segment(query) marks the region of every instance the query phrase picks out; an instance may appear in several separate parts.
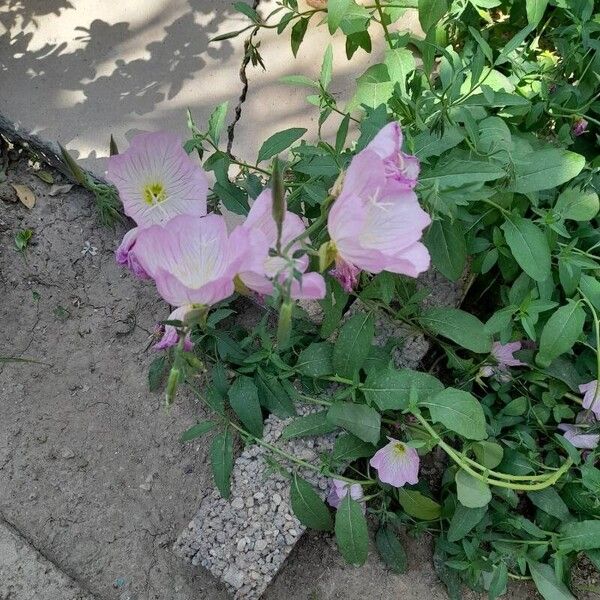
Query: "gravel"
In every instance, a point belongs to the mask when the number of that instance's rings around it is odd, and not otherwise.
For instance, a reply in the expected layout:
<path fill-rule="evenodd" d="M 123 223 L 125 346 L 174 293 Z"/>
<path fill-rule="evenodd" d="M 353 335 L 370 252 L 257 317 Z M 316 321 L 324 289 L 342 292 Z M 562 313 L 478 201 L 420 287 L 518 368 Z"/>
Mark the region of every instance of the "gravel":
<path fill-rule="evenodd" d="M 253 445 L 245 448 L 234 464 L 230 500 L 223 499 L 216 490 L 212 490 L 204 498 L 197 513 L 175 544 L 174 551 L 195 565 L 201 565 L 226 584 L 236 600 L 254 600 L 260 597 L 277 573 L 306 529 L 293 514 L 290 501 L 289 478 L 273 466 L 270 452 L 261 446 Z M 398 367 L 416 368 L 428 349 L 428 343 L 421 334 L 380 314 L 376 321 L 376 344 L 383 346 L 391 338 L 400 341 L 393 360 Z M 319 465 L 319 454 L 332 450 L 335 434 L 312 438 L 281 440 L 282 431 L 291 419 L 282 420 L 271 414 L 265 421 L 264 440 L 314 465 Z M 458 305 L 464 288 L 464 280 L 455 284 L 432 272 L 419 280 L 419 285 L 432 291 L 427 301 L 430 306 Z M 324 499 L 330 482 L 314 470 L 302 469 L 298 473 L 312 484 Z M 297 411 L 301 415 L 318 410 L 314 407 L 300 406 Z M 351 308 L 350 314 L 364 309 L 358 300 Z M 283 460 L 282 465 L 289 471 L 289 465 Z"/>
<path fill-rule="evenodd" d="M 235 463 L 232 475 L 231 498 L 225 501 L 214 489 L 203 500 L 197 514 L 175 544 L 175 552 L 196 565 L 201 565 L 226 584 L 236 599 L 250 600 L 259 598 L 306 529 L 291 512 L 288 477 L 272 466 L 270 451 L 258 445 L 252 445 L 245 448 Z M 294 455 L 310 456 L 313 464 L 318 464 L 318 455 L 332 449 L 335 436 L 331 435 L 310 439 L 282 440 L 281 436 L 283 429 L 292 419 L 283 420 L 271 415 L 265 421 L 264 440 Z M 324 499 L 329 481 L 312 469 L 299 469 L 299 475 L 311 483 Z M 317 410 L 313 407 L 299 406 L 298 415 L 304 415 Z M 280 463 L 289 472 L 289 463 L 283 459 Z"/>

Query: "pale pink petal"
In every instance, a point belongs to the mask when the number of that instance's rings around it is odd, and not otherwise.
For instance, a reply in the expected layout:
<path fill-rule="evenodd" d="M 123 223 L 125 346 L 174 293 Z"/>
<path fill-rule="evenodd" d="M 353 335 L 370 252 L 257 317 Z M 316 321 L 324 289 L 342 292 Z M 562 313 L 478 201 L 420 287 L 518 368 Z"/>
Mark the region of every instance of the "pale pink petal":
<path fill-rule="evenodd" d="M 366 512 L 366 506 L 363 501 L 364 493 L 362 486 L 359 484 L 350 484 L 344 481 L 333 479 L 327 499 L 327 501 L 332 507 L 337 509 L 343 498 L 347 496 L 349 489 L 350 491 L 350 498 L 362 503 L 363 512 Z"/>
<path fill-rule="evenodd" d="M 593 449 L 597 447 L 600 442 L 600 434 L 591 434 L 585 433 L 586 429 L 576 425 L 568 424 L 559 424 L 557 428 L 564 432 L 564 437 L 575 447 L 583 449 Z"/>
<path fill-rule="evenodd" d="M 336 259 L 335 268 L 330 271 L 331 276 L 338 280 L 343 289 L 350 294 L 356 287 L 359 279 L 360 269 L 352 264 L 346 261 L 339 254 Z"/>
<path fill-rule="evenodd" d="M 134 137 L 128 150 L 118 155 L 110 157 L 108 161 L 108 177 L 117 187 L 126 214 L 142 227 L 168 222 L 173 217 L 184 214 L 194 216 L 206 216 L 207 204 L 208 179 L 202 168 L 186 154 L 182 147 L 182 141 L 180 137 L 169 132 L 143 133 Z M 160 193 L 155 196 L 149 195 L 149 189 Z"/>
<path fill-rule="evenodd" d="M 311 272 L 302 275 L 300 283 L 294 279 L 291 285 L 291 298 L 296 299 L 319 300 L 324 298 L 326 293 L 326 285 L 324 279 L 319 273 Z"/>
<path fill-rule="evenodd" d="M 430 258 L 429 251 L 422 243 L 418 242 L 403 250 L 396 255 L 387 258 L 384 270 L 395 273 L 403 274 L 412 277 L 417 277 L 422 273 L 428 270 L 430 266 Z"/>
<path fill-rule="evenodd" d="M 376 452 L 370 461 L 370 465 L 378 470 L 378 477 L 383 483 L 387 483 L 395 487 L 403 487 L 406 483 L 415 485 L 418 481 L 418 475 L 420 460 L 416 450 L 397 440 L 388 437 L 390 441 L 386 446 Z"/>
<path fill-rule="evenodd" d="M 154 345 L 154 349 L 159 350 L 174 346 L 179 342 L 179 336 L 176 328 L 171 325 L 165 325 L 164 329 L 164 333 L 160 341 Z M 191 306 L 183 306 L 174 310 L 169 316 L 167 320 L 170 321 L 183 321 L 188 313 L 193 307 Z M 189 333 L 184 341 L 184 351 L 190 351 L 193 347 Z"/>
<path fill-rule="evenodd" d="M 141 279 L 148 279 L 152 278 L 146 272 L 136 258 L 134 249 L 138 234 L 140 230 L 138 227 L 134 227 L 125 234 L 121 243 L 116 252 L 116 261 L 118 264 L 125 265 L 132 271 L 134 275 Z"/>
<path fill-rule="evenodd" d="M 409 247 L 421 239 L 423 230 L 432 222 L 429 216 L 420 206 L 415 193 L 408 190 L 394 193 L 388 187 L 374 190 L 369 200 L 364 226 L 360 234 L 360 244 L 365 248 L 375 249 L 389 255 L 397 255 L 403 249 Z"/>
<path fill-rule="evenodd" d="M 579 386 L 580 393 L 584 393 L 583 403 L 583 407 L 587 409 L 591 409 L 594 414 L 600 419 L 600 391 L 597 395 L 597 388 L 598 382 L 595 380 Z"/>
<path fill-rule="evenodd" d="M 494 342 L 491 353 L 492 355 L 497 361 L 500 367 L 528 366 L 526 364 L 513 356 L 513 353 L 522 350 L 522 344 L 519 340 L 514 342 L 510 342 L 506 344 L 502 344 L 498 342 Z"/>
<path fill-rule="evenodd" d="M 249 248 L 249 234 L 245 231 L 237 231 L 228 236 L 224 217 L 217 215 L 211 215 L 201 218 L 182 216 L 176 217 L 163 226 L 153 226 L 140 232 L 134 250 L 136 258 L 147 273 L 155 279 L 158 291 L 168 303 L 178 306 L 195 303 L 212 304 L 227 297 L 233 293 L 233 281 Z"/>

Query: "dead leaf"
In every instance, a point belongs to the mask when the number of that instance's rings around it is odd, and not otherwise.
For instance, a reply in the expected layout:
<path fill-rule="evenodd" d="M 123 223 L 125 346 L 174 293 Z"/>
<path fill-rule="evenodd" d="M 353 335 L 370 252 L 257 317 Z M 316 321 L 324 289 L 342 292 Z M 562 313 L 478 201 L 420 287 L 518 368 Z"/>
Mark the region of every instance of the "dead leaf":
<path fill-rule="evenodd" d="M 36 202 L 36 197 L 33 191 L 27 186 L 19 184 L 10 184 L 15 190 L 20 201 L 24 205 L 29 209 L 31 209 L 35 206 Z"/>
<path fill-rule="evenodd" d="M 40 171 L 35 172 L 35 175 L 43 181 L 48 184 L 52 184 L 54 183 L 54 179 L 51 173 L 47 171 L 42 170 Z"/>
<path fill-rule="evenodd" d="M 68 192 L 72 189 L 73 185 L 74 184 L 65 184 L 61 185 L 55 184 L 53 185 L 52 185 L 50 190 L 48 193 L 49 196 L 55 196 L 63 194 Z"/>

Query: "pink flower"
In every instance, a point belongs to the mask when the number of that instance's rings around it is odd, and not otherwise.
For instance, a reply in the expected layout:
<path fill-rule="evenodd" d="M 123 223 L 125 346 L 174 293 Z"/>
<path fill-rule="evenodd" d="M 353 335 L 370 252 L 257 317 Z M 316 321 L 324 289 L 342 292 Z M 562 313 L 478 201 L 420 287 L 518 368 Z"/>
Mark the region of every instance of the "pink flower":
<path fill-rule="evenodd" d="M 418 158 L 402 152 L 403 135 L 398 122 L 392 122 L 382 128 L 369 144 L 358 156 L 364 153 L 374 153 L 383 164 L 386 181 L 390 181 L 405 189 L 411 189 L 415 187 L 420 169 Z M 366 174 L 361 168 L 361 164 L 353 160 L 347 171 L 345 184 L 349 183 L 356 194 L 361 195 L 370 191 L 366 185 L 368 181 Z"/>
<path fill-rule="evenodd" d="M 581 393 L 584 393 L 583 406 L 586 409 L 590 409 L 594 413 L 596 417 L 600 418 L 600 391 L 597 390 L 598 382 L 599 381 L 596 380 L 580 385 L 579 389 Z"/>
<path fill-rule="evenodd" d="M 420 460 L 417 451 L 413 448 L 395 439 L 388 437 L 389 443 L 384 447 L 377 451 L 370 461 L 370 465 L 378 470 L 378 477 L 383 483 L 387 483 L 395 487 L 403 487 L 406 483 L 415 485 L 418 481 L 418 475 Z"/>
<path fill-rule="evenodd" d="M 146 227 L 167 222 L 177 215 L 204 216 L 207 211 L 207 202 L 208 181 L 203 169 L 188 156 L 183 149 L 181 137 L 169 132 L 157 132 L 136 135 L 126 152 L 108 158 L 108 177 L 117 187 L 125 212 L 129 216 L 141 227 Z"/>
<path fill-rule="evenodd" d="M 351 484 L 334 478 L 326 501 L 333 507 L 337 509 L 342 500 L 348 493 L 349 490 L 351 498 L 360 502 L 363 500 L 364 496 L 363 487 L 359 484 Z M 364 510 L 366 511 L 366 505 L 362 504 Z"/>
<path fill-rule="evenodd" d="M 573 123 L 571 128 L 571 132 L 573 136 L 578 137 L 582 135 L 587 132 L 588 121 L 583 118 L 579 118 Z"/>
<path fill-rule="evenodd" d="M 431 219 L 420 207 L 416 194 L 412 191 L 418 174 L 418 160 L 405 154 L 400 151 L 402 137 L 398 123 L 393 123 L 383 128 L 366 148 L 354 157 L 345 177 L 341 193 L 331 208 L 328 218 L 328 229 L 331 241 L 330 247 L 335 257 L 335 268 L 332 274 L 337 277 L 348 292 L 355 286 L 361 269 L 376 274 L 384 270 L 416 277 L 429 268 L 430 258 L 427 249 L 420 241 L 424 229 L 431 223 Z"/>
<path fill-rule="evenodd" d="M 585 411 L 581 411 L 576 418 L 576 424 L 559 424 L 557 428 L 564 432 L 564 437 L 575 447 L 583 449 L 593 449 L 597 447 L 600 442 L 600 433 L 586 433 L 588 428 L 584 425 L 595 425 L 597 421 L 594 415 L 590 414 Z"/>
<path fill-rule="evenodd" d="M 481 368 L 479 372 L 479 376 L 484 377 L 496 376 L 499 381 L 505 382 L 510 380 L 509 367 L 523 366 L 527 366 L 527 364 L 514 357 L 514 352 L 520 351 L 524 345 L 520 341 L 516 341 L 505 344 L 498 342 L 493 343 L 491 351 L 491 355 L 497 364 L 493 365 L 486 365 Z"/>
<path fill-rule="evenodd" d="M 201 218 L 182 215 L 171 220 L 164 226 L 155 225 L 139 232 L 133 252 L 136 260 L 147 274 L 154 279 L 159 293 L 168 303 L 177 307 L 196 304 L 209 306 L 230 296 L 234 290 L 234 279 L 250 248 L 247 231 L 239 228 L 228 236 L 224 217 L 217 215 L 211 215 Z"/>
<path fill-rule="evenodd" d="M 245 262 L 239 275 L 242 282 L 249 288 L 263 295 L 273 294 L 273 280 L 277 279 L 282 283 L 293 277 L 289 262 L 282 257 L 269 257 L 269 250 L 275 247 L 277 239 L 277 227 L 272 215 L 272 191 L 266 188 L 254 202 L 246 219 L 241 228 L 248 232 L 251 244 L 251 251 Z M 304 273 L 308 267 L 308 256 L 292 259 L 295 269 L 302 274 L 300 281 L 294 279 L 291 284 L 291 298 L 320 299 L 325 296 L 326 289 L 323 277 L 317 273 Z M 281 244 L 282 249 L 292 240 L 305 231 L 305 226 L 300 217 L 287 210 L 283 222 Z M 299 243 L 295 243 L 289 251 L 291 255 L 302 247 Z"/>
<path fill-rule="evenodd" d="M 165 349 L 169 347 L 177 345 L 179 341 L 179 336 L 176 328 L 171 325 L 165 325 L 163 334 L 161 340 L 154 345 L 154 349 L 159 350 Z M 175 309 L 169 316 L 167 320 L 170 321 L 183 321 L 186 315 L 193 306 L 187 305 Z M 191 351 L 193 347 L 189 332 L 184 341 L 184 351 Z"/>
<path fill-rule="evenodd" d="M 136 135 L 127 151 L 108 159 L 108 178 L 116 185 L 126 214 L 134 220 L 138 226 L 127 233 L 117 251 L 116 259 L 119 264 L 126 264 L 138 277 L 147 278 L 146 274 L 130 255 L 140 230 L 153 225 L 163 225 L 176 216 L 183 214 L 194 216 L 205 216 L 207 211 L 207 202 L 208 180 L 202 168 L 189 158 L 183 149 L 180 137 L 166 131 Z"/>

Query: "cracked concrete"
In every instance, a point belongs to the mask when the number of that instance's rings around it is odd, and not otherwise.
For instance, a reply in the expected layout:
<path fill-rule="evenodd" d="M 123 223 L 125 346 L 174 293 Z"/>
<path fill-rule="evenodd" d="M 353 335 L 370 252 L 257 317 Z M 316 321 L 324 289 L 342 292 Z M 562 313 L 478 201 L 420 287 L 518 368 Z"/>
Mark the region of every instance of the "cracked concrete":
<path fill-rule="evenodd" d="M 9 182 L 28 185 L 36 194 L 37 205 L 30 211 L 21 204 L 0 200 L 0 321 L 3 327 L 0 356 L 37 362 L 0 361 L 1 418 L 0 423 L 0 516 L 13 525 L 41 553 L 100 600 L 168 600 L 226 599 L 225 590 L 206 571 L 189 568 L 170 552 L 171 545 L 212 483 L 206 447 L 201 444 L 180 445 L 177 437 L 202 413 L 192 399 L 181 396 L 170 412 L 164 409 L 162 396 L 147 392 L 147 366 L 155 355 L 148 347 L 156 321 L 168 315 L 168 308 L 156 295 L 154 289 L 123 272 L 114 262 L 114 248 L 123 231 L 99 228 L 91 196 L 77 188 L 64 195 L 48 196 L 49 186 L 37 178 L 22 160 L 8 169 Z M 39 587 L 33 566 L 12 573 L 23 589 L 11 591 L 10 600 L 27 600 Z M 26 227 L 34 230 L 31 242 L 24 254 L 15 250 L 14 235 Z M 87 240 L 98 249 L 96 255 L 81 254 Z M 57 594 L 47 600 L 64 600 Z M 14 561 L 4 568 L 15 570 Z"/>

